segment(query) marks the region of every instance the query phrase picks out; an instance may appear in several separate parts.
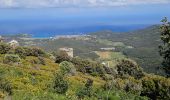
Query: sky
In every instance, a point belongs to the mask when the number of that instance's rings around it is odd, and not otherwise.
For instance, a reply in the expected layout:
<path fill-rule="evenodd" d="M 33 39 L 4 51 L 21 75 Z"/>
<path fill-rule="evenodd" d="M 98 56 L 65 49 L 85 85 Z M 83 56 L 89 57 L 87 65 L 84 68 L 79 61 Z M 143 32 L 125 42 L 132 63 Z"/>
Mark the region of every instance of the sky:
<path fill-rule="evenodd" d="M 31 33 L 50 32 L 56 33 L 61 32 L 69 32 L 80 30 L 83 28 L 96 28 L 95 32 L 100 28 L 100 30 L 109 28 L 111 26 L 119 26 L 138 25 L 142 25 L 148 26 L 146 25 L 160 24 L 160 20 L 165 16 L 170 18 L 170 11 L 169 13 L 170 5 L 170 0 L 0 0 L 0 33 L 18 33 L 20 32 Z M 45 32 L 44 29 L 48 29 Z M 115 28 L 111 30 L 114 31 Z"/>
<path fill-rule="evenodd" d="M 165 4 L 170 3 L 170 0 L 0 0 L 0 7 L 3 8 L 35 8 L 52 7 L 99 7 L 104 6 L 102 7 L 114 6 L 118 6 L 133 5 L 150 4 Z"/>

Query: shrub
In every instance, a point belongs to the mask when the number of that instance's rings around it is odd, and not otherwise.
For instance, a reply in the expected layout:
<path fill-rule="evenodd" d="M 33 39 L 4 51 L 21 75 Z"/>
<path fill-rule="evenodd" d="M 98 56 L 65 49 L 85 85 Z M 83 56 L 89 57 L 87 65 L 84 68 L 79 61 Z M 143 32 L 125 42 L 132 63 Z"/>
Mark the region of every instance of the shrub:
<path fill-rule="evenodd" d="M 40 57 L 45 57 L 48 55 L 45 53 L 46 52 L 41 49 L 36 47 L 28 47 L 30 48 L 26 47 L 18 47 L 15 49 L 15 53 L 21 56 L 22 57 L 29 56 L 33 56 L 37 57 L 42 56 Z"/>
<path fill-rule="evenodd" d="M 142 79 L 142 83 L 143 87 L 142 85 L 143 89 L 141 95 L 144 96 L 146 96 L 152 99 L 153 100 L 168 100 L 170 97 L 170 79 L 158 76 L 153 75 L 151 76 L 147 76 Z"/>
<path fill-rule="evenodd" d="M 55 92 L 61 94 L 65 94 L 67 92 L 68 88 L 68 82 L 64 80 L 64 76 L 61 74 L 56 74 L 55 77 L 53 85 L 53 88 Z"/>
<path fill-rule="evenodd" d="M 98 76 L 98 73 L 97 72 L 93 72 L 89 75 L 92 75 L 94 77 Z"/>
<path fill-rule="evenodd" d="M 0 99 L 4 98 L 5 96 L 5 94 L 4 93 L 0 91 Z"/>
<path fill-rule="evenodd" d="M 52 92 L 42 91 L 41 91 L 34 93 L 26 91 L 15 91 L 14 95 L 12 95 L 12 100 L 66 100 L 66 97 L 63 95 L 57 94 Z"/>
<path fill-rule="evenodd" d="M 102 88 L 106 91 L 108 90 L 112 90 L 114 86 L 114 84 L 113 80 L 111 81 L 106 81 L 106 82 L 103 86 Z"/>
<path fill-rule="evenodd" d="M 108 74 L 103 74 L 105 75 L 101 76 L 103 80 L 107 81 L 112 80 L 113 80 L 114 77 L 113 76 Z"/>
<path fill-rule="evenodd" d="M 25 58 L 27 55 L 28 51 L 26 51 L 26 49 L 22 47 L 18 47 L 16 48 L 15 49 L 15 54 L 18 54 L 21 58 Z"/>
<path fill-rule="evenodd" d="M 104 67 L 104 68 L 107 74 L 111 74 L 114 75 L 113 70 L 112 68 L 105 66 Z"/>
<path fill-rule="evenodd" d="M 97 62 L 95 70 L 97 74 L 98 73 L 100 76 L 104 76 L 102 75 L 106 74 L 106 72 L 103 65 L 102 65 L 98 63 Z"/>
<path fill-rule="evenodd" d="M 28 56 L 32 56 L 39 57 L 39 56 L 44 57 L 46 56 L 46 54 L 42 49 L 38 48 L 31 48 L 31 50 L 29 54 L 28 55 Z"/>
<path fill-rule="evenodd" d="M 46 65 L 46 63 L 43 57 L 38 57 L 39 63 L 39 64 Z"/>
<path fill-rule="evenodd" d="M 10 83 L 8 81 L 0 79 L 0 90 L 2 90 L 8 93 L 8 95 L 12 95 L 12 87 Z"/>
<path fill-rule="evenodd" d="M 49 54 L 49 58 L 53 61 L 56 61 L 56 57 L 52 54 Z"/>
<path fill-rule="evenodd" d="M 71 58 L 70 58 L 66 52 L 61 52 L 57 54 L 53 54 L 55 55 L 55 62 L 57 63 L 61 63 L 63 61 L 70 61 Z"/>
<path fill-rule="evenodd" d="M 14 54 L 6 54 L 4 58 L 3 62 L 7 64 L 9 63 L 13 63 L 20 62 L 20 60 L 21 60 L 19 56 Z"/>
<path fill-rule="evenodd" d="M 93 75 L 95 74 L 97 76 L 105 74 L 105 69 L 104 69 L 102 64 L 98 63 L 99 62 L 92 61 L 89 59 L 83 59 L 76 57 L 78 58 L 75 58 L 71 59 L 71 61 L 75 66 L 77 70 L 83 73 L 87 73 Z"/>
<path fill-rule="evenodd" d="M 61 73 L 63 73 L 65 76 L 65 74 L 69 74 L 73 75 L 76 74 L 76 70 L 73 64 L 69 62 L 65 61 L 64 61 L 59 64 L 59 65 Z"/>
<path fill-rule="evenodd" d="M 79 99 L 82 99 L 86 96 L 91 97 L 93 94 L 93 87 L 92 89 L 93 84 L 93 80 L 89 79 L 88 79 L 86 83 L 84 88 L 80 89 L 76 92 L 76 96 L 77 95 Z"/>
<path fill-rule="evenodd" d="M 24 55 L 26 56 L 32 56 L 32 48 L 30 47 L 22 47 L 23 52 L 27 53 Z"/>
<path fill-rule="evenodd" d="M 131 76 L 137 79 L 142 78 L 144 75 L 142 70 L 134 61 L 128 60 L 122 60 L 117 64 L 116 68 L 117 67 L 118 76 L 124 77 Z"/>
<path fill-rule="evenodd" d="M 98 100 L 148 100 L 148 98 L 140 96 L 140 95 L 133 94 L 129 92 L 126 92 L 122 90 L 118 89 L 113 86 L 115 84 L 113 84 L 109 82 L 107 83 L 109 83 L 105 88 L 104 86 L 104 90 L 100 88 L 99 88 L 95 90 L 95 94 L 98 98 Z"/>
<path fill-rule="evenodd" d="M 22 58 L 26 58 L 24 57 L 29 56 L 42 57 L 46 57 L 47 55 L 43 50 L 39 48 L 37 48 L 33 47 L 35 48 L 31 47 L 27 48 L 29 47 L 17 47 L 16 49 L 15 47 L 14 53 L 18 55 Z"/>
<path fill-rule="evenodd" d="M 9 50 L 10 52 L 11 47 L 9 45 L 2 43 L 0 43 L 0 54 L 4 54 L 8 53 Z"/>
<path fill-rule="evenodd" d="M 135 94 L 139 94 L 138 95 L 141 93 L 142 89 L 142 85 L 141 81 L 137 80 L 136 80 L 132 77 L 126 80 L 124 89 L 127 93 L 128 92 Z"/>
<path fill-rule="evenodd" d="M 88 79 L 85 85 L 85 87 L 89 88 L 93 86 L 93 80 L 89 79 Z"/>
<path fill-rule="evenodd" d="M 85 66 L 86 68 L 86 64 L 87 63 L 83 62 L 83 59 L 76 57 L 77 58 L 73 58 L 71 61 L 75 66 L 77 70 L 83 73 L 86 73 Z"/>

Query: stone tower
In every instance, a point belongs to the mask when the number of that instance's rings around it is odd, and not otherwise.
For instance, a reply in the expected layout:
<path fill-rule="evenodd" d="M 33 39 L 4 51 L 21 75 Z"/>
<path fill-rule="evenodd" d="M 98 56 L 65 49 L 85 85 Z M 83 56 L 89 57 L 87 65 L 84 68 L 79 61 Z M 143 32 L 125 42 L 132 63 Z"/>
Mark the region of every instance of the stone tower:
<path fill-rule="evenodd" d="M 69 48 L 65 47 L 66 48 L 60 48 L 59 51 L 63 51 L 67 53 L 69 55 L 67 56 L 73 57 L 73 48 Z"/>

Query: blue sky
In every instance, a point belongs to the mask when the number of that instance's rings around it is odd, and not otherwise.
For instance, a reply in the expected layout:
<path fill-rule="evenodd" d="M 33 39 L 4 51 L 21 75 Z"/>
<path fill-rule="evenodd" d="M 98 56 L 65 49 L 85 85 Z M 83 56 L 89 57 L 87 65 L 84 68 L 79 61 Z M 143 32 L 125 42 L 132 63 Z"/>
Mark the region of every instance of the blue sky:
<path fill-rule="evenodd" d="M 56 28 L 61 29 L 72 28 L 102 25 L 137 25 L 141 24 L 144 25 L 148 25 L 159 24 L 161 19 L 166 16 L 170 18 L 170 11 L 169 13 L 170 5 L 170 0 L 0 0 L 0 28 L 1 32 L 29 32 L 28 30 L 40 29 L 45 28 Z"/>
<path fill-rule="evenodd" d="M 0 7 L 3 8 L 17 8 L 15 7 L 20 8 L 35 8 L 52 7 L 99 7 L 104 6 L 102 7 L 115 6 L 120 6 L 133 5 L 150 4 L 165 4 L 170 3 L 170 1 L 168 0 L 0 0 Z"/>

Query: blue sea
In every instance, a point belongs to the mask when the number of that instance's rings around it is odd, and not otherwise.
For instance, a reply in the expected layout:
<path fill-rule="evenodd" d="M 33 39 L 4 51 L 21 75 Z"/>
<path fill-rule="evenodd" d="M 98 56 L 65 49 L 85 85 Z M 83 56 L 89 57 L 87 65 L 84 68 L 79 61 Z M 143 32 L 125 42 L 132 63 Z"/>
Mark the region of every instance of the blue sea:
<path fill-rule="evenodd" d="M 30 26 L 32 25 L 27 26 L 21 26 L 18 28 L 19 25 L 18 24 L 16 28 L 12 27 L 10 27 L 10 30 L 6 29 L 1 29 L 0 27 L 1 33 L 0 32 L 1 36 L 3 34 L 18 34 L 22 33 L 31 34 L 33 37 L 38 38 L 42 38 L 53 37 L 59 35 L 84 35 L 92 32 L 107 31 L 107 30 L 115 32 L 127 32 L 135 30 L 142 29 L 148 26 L 151 26 L 149 25 L 123 25 L 125 26 L 121 25 L 122 26 L 116 25 L 118 26 L 114 25 L 102 25 L 88 26 L 78 27 L 62 28 L 58 28 L 57 25 L 51 26 L 45 26 L 41 25 L 39 26 L 35 26 L 36 25 L 34 24 L 31 26 L 34 26 L 35 27 L 32 27 Z M 9 29 L 9 26 L 8 27 Z"/>
<path fill-rule="evenodd" d="M 124 6 L 120 7 L 88 8 L 34 8 L 26 9 L 22 8 L 0 9 L 0 34 L 14 34 L 23 33 L 32 34 L 34 38 L 35 37 L 51 37 L 57 35 L 77 35 L 86 34 L 92 32 L 108 30 L 110 30 L 114 32 L 126 32 L 130 31 L 144 28 L 148 26 L 156 24 L 160 24 L 160 20 L 165 16 L 169 17 L 170 19 L 170 13 L 167 12 L 167 9 L 170 9 L 170 5 L 154 5 L 150 6 L 144 5 L 146 6 Z"/>

